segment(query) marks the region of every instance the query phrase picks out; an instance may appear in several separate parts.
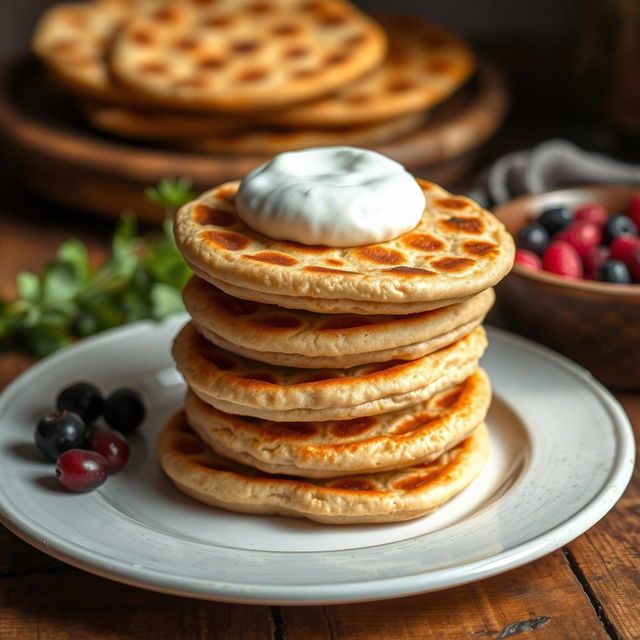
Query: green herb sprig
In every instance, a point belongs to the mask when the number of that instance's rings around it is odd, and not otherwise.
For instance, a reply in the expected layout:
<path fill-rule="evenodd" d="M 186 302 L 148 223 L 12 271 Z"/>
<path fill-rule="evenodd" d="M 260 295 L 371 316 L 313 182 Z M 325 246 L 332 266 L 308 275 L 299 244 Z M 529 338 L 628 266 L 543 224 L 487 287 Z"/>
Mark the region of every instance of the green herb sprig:
<path fill-rule="evenodd" d="M 59 246 L 56 259 L 48 263 L 39 275 L 29 272 L 19 273 L 16 280 L 18 296 L 13 302 L 0 299 L 0 350 L 17 350 L 36 357 L 43 357 L 81 338 L 127 323 L 148 318 L 159 320 L 183 310 L 181 291 L 191 273 L 177 249 L 173 238 L 171 217 L 177 208 L 194 197 L 189 179 L 166 179 L 144 192 L 147 198 L 165 209 L 167 215 L 162 232 L 144 237 L 138 236 L 136 220 L 134 214 L 123 214 L 113 236 L 110 256 L 98 269 L 92 269 L 86 246 L 77 239 L 67 240 Z"/>

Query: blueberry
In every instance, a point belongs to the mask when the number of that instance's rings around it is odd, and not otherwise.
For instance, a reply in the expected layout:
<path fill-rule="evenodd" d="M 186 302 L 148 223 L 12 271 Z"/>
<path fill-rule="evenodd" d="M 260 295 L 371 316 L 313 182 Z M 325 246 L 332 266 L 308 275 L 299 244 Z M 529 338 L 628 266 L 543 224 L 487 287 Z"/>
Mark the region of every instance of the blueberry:
<path fill-rule="evenodd" d="M 95 385 L 85 382 L 78 382 L 64 388 L 58 395 L 56 401 L 56 406 L 59 411 L 72 411 L 76 413 L 84 420 L 85 424 L 89 425 L 99 416 L 102 411 L 104 401 L 101 392 Z"/>
<path fill-rule="evenodd" d="M 618 260 L 609 260 L 605 262 L 598 268 L 597 275 L 598 280 L 606 282 L 621 284 L 627 284 L 631 283 L 631 278 L 627 266 L 622 262 Z"/>
<path fill-rule="evenodd" d="M 516 243 L 519 248 L 527 250 L 540 255 L 545 251 L 549 243 L 549 235 L 546 229 L 538 223 L 534 222 L 521 229 L 516 236 Z"/>
<path fill-rule="evenodd" d="M 603 228 L 603 242 L 608 245 L 616 238 L 622 235 L 628 235 L 635 236 L 638 234 L 638 230 L 634 222 L 628 217 L 622 214 L 615 214 L 609 217 Z"/>
<path fill-rule="evenodd" d="M 38 421 L 35 431 L 35 442 L 38 448 L 45 457 L 54 461 L 65 451 L 83 446 L 86 436 L 86 427 L 84 422 L 78 414 L 68 411 L 48 413 Z"/>
<path fill-rule="evenodd" d="M 128 434 L 135 430 L 144 419 L 146 414 L 145 406 L 141 395 L 133 389 L 126 388 L 122 388 L 113 392 L 105 401 L 103 409 L 103 415 L 105 420 L 110 427 L 124 434 Z"/>
<path fill-rule="evenodd" d="M 554 234 L 568 226 L 573 220 L 573 212 L 566 207 L 562 206 L 545 209 L 540 215 L 537 222 L 547 230 L 550 235 Z"/>

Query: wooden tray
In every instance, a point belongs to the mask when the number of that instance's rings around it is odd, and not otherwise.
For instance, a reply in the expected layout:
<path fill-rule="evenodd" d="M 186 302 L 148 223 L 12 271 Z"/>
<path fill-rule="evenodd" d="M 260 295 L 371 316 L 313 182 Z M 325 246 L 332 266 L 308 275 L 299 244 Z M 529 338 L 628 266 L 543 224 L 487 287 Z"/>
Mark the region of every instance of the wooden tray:
<path fill-rule="evenodd" d="M 135 210 L 143 220 L 158 221 L 164 213 L 143 198 L 143 189 L 166 176 L 190 176 L 197 190 L 203 190 L 217 183 L 238 178 L 265 160 L 266 156 L 227 156 L 168 150 L 148 144 L 119 140 L 91 129 L 79 116 L 70 97 L 51 87 L 37 62 L 30 58 L 15 61 L 6 66 L 0 79 L 0 126 L 9 160 L 25 187 L 57 203 L 105 215 L 117 216 L 125 209 Z M 410 134 L 372 148 L 399 161 L 417 174 L 445 185 L 457 179 L 468 167 L 473 151 L 495 132 L 505 117 L 508 104 L 507 92 L 502 75 L 489 63 L 482 61 L 475 78 L 451 99 L 434 110 L 425 126 Z"/>

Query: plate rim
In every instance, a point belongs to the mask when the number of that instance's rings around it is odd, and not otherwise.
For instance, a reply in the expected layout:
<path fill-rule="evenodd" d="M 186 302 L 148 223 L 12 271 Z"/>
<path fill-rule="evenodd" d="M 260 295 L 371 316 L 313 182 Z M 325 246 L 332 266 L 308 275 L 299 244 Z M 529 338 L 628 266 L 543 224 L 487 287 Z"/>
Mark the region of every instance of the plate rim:
<path fill-rule="evenodd" d="M 607 413 L 616 439 L 615 456 L 609 476 L 592 499 L 557 525 L 532 538 L 498 553 L 463 564 L 396 576 L 338 583 L 330 586 L 331 593 L 327 595 L 327 585 L 291 585 L 281 586 L 232 583 L 211 579 L 197 579 L 169 574 L 109 559 L 42 536 L 32 522 L 5 508 L 4 492 L 0 489 L 0 522 L 21 539 L 42 552 L 75 567 L 114 581 L 167 594 L 234 603 L 272 605 L 303 605 L 363 602 L 408 596 L 462 585 L 507 571 L 537 559 L 567 544 L 593 526 L 609 512 L 624 492 L 631 478 L 635 462 L 635 444 L 633 430 L 625 411 L 613 395 L 587 371 L 563 356 L 537 343 L 499 328 L 487 327 L 489 335 L 528 350 L 577 377 L 598 399 Z M 119 335 L 177 326 L 187 318 L 183 313 L 159 322 L 141 321 L 106 331 L 77 343 L 41 360 L 11 382 L 0 395 L 0 413 L 11 398 L 22 386 L 57 362 L 73 357 L 79 351 L 118 339 Z"/>

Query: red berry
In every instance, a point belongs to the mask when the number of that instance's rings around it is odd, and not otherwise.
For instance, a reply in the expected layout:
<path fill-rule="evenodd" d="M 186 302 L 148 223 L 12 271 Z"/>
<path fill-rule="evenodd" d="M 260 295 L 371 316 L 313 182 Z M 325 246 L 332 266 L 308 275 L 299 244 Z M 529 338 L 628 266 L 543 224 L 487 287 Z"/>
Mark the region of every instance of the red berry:
<path fill-rule="evenodd" d="M 606 209 L 602 204 L 596 203 L 582 205 L 574 211 L 574 219 L 577 221 L 587 221 L 597 225 L 600 229 L 606 222 L 608 217 L 608 213 Z"/>
<path fill-rule="evenodd" d="M 614 239 L 610 245 L 611 257 L 624 263 L 627 265 L 633 261 L 634 253 L 640 250 L 640 237 L 628 235 L 623 235 Z"/>
<path fill-rule="evenodd" d="M 640 283 L 640 250 L 635 252 L 630 262 L 626 263 L 632 279 L 636 283 Z"/>
<path fill-rule="evenodd" d="M 114 430 L 102 428 L 97 428 L 90 435 L 88 445 L 89 449 L 102 455 L 107 461 L 109 468 L 109 473 L 114 473 L 120 470 L 126 463 L 129 457 L 129 446 L 125 437 L 119 432 Z"/>
<path fill-rule="evenodd" d="M 633 198 L 630 205 L 628 212 L 628 216 L 635 224 L 638 229 L 640 229 L 640 193 Z"/>
<path fill-rule="evenodd" d="M 581 278 L 583 274 L 582 264 L 579 256 L 575 248 L 569 243 L 562 241 L 554 241 L 545 252 L 543 256 L 543 268 L 548 271 L 563 276 L 573 278 Z"/>
<path fill-rule="evenodd" d="M 555 240 L 565 241 L 574 247 L 580 256 L 584 256 L 588 254 L 591 249 L 599 244 L 601 240 L 601 231 L 599 227 L 592 222 L 583 220 L 574 223 L 556 235 Z"/>
<path fill-rule="evenodd" d="M 598 270 L 603 263 L 609 259 L 610 253 L 609 248 L 604 246 L 595 246 L 584 256 L 582 258 L 584 270 L 584 274 L 586 278 L 596 280 L 597 276 Z"/>
<path fill-rule="evenodd" d="M 71 491 L 78 492 L 90 491 L 103 484 L 108 476 L 108 462 L 100 453 L 78 449 L 69 449 L 58 458 L 56 466 L 56 475 L 60 484 Z"/>
<path fill-rule="evenodd" d="M 533 270 L 541 270 L 542 266 L 542 262 L 539 256 L 532 252 L 525 249 L 517 249 L 515 256 L 515 262 L 523 266 Z"/>

